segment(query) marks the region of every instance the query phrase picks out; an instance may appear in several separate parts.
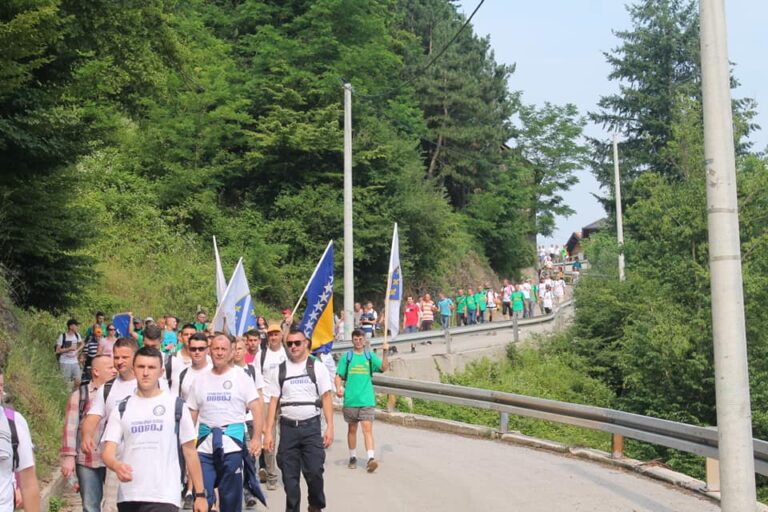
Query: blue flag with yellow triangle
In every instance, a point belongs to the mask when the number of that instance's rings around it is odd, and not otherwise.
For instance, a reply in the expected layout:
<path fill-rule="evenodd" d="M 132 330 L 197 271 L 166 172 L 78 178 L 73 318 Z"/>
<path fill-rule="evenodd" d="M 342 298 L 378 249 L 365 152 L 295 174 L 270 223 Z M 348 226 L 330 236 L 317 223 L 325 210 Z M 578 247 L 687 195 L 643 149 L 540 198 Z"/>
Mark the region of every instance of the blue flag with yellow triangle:
<path fill-rule="evenodd" d="M 326 353 L 331 351 L 335 335 L 333 309 L 334 255 L 332 240 L 327 247 L 307 285 L 306 291 L 307 305 L 299 327 L 311 341 L 311 351 L 315 353 Z"/>

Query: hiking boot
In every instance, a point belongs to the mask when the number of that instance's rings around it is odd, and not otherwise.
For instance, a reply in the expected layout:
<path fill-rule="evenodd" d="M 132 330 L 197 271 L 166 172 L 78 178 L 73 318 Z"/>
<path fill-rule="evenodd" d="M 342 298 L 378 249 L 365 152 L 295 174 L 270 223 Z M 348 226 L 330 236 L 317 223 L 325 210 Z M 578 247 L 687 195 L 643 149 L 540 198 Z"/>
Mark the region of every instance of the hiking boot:
<path fill-rule="evenodd" d="M 258 471 L 259 479 L 260 483 L 266 483 L 267 481 L 267 472 L 265 468 L 260 468 Z"/>
<path fill-rule="evenodd" d="M 276 481 L 268 481 L 266 485 L 267 490 L 271 491 L 276 490 L 278 486 Z"/>
<path fill-rule="evenodd" d="M 356 469 L 357 465 L 357 461 L 356 457 L 350 457 L 348 464 L 348 468 L 351 469 Z"/>
<path fill-rule="evenodd" d="M 249 492 L 245 492 L 245 504 L 246 508 L 255 508 L 257 505 L 258 500 Z"/>
<path fill-rule="evenodd" d="M 366 467 L 368 473 L 372 473 L 373 472 L 377 469 L 378 465 L 378 462 L 373 458 L 369 458 Z"/>
<path fill-rule="evenodd" d="M 183 498 L 183 502 L 182 509 L 186 510 L 190 510 L 193 509 L 194 498 L 191 493 L 187 492 Z"/>

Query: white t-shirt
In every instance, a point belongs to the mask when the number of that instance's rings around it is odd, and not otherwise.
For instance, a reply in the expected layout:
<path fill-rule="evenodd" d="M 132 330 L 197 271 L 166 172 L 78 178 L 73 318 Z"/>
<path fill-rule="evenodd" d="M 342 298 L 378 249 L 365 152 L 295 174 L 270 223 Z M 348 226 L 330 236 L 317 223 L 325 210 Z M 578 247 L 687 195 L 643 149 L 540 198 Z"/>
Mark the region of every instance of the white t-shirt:
<path fill-rule="evenodd" d="M 123 443 L 121 461 L 133 467 L 133 479 L 129 482 L 120 482 L 118 492 L 117 502 L 135 501 L 181 505 L 181 479 L 178 455 L 177 439 L 175 433 L 175 398 L 167 390 L 154 397 L 146 398 L 135 395 L 128 400 L 123 417 L 120 418 L 118 407 L 112 410 L 104 434 L 104 441 Z M 197 433 L 192 421 L 188 408 L 184 406 L 179 428 L 179 438 L 182 444 L 196 439 Z"/>
<path fill-rule="evenodd" d="M 256 383 L 239 367 L 231 367 L 225 373 L 220 375 L 214 373 L 212 368 L 196 376 L 187 399 L 187 403 L 191 410 L 199 411 L 198 422 L 211 428 L 237 424 L 245 422 L 246 409 L 251 402 L 259 398 Z M 223 437 L 223 448 L 225 453 L 239 451 L 240 447 L 228 436 Z M 202 453 L 213 453 L 212 436 L 207 436 L 197 449 Z"/>
<path fill-rule="evenodd" d="M 268 346 L 266 349 L 266 354 L 262 371 L 265 382 L 265 388 L 263 392 L 263 396 L 265 404 L 269 404 L 271 396 L 269 392 L 270 387 L 269 382 L 272 370 L 277 368 L 281 362 L 288 360 L 285 349 L 281 344 L 279 350 L 275 351 L 271 350 Z M 258 356 L 255 362 L 260 362 L 260 358 Z"/>
<path fill-rule="evenodd" d="M 286 379 L 284 383 L 281 404 L 292 402 L 313 402 L 327 392 L 331 392 L 330 379 L 327 368 L 321 361 L 314 361 L 316 384 L 311 381 L 306 370 L 306 361 L 297 364 L 287 359 L 286 364 Z M 281 416 L 293 420 L 303 420 L 311 418 L 320 414 L 320 409 L 314 405 L 305 405 L 289 406 L 281 405 Z M 273 397 L 280 397 L 279 381 L 279 367 L 274 367 L 267 378 L 268 394 Z"/>
<path fill-rule="evenodd" d="M 258 390 L 262 390 L 262 395 L 265 383 L 258 364 L 254 365 L 255 364 L 246 363 L 247 366 L 241 367 L 247 377 L 253 381 L 257 389 Z M 248 408 L 245 418 L 246 422 L 253 420 L 253 416 L 250 410 Z M 252 367 L 254 375 L 252 378 L 249 372 L 248 367 Z"/>
<path fill-rule="evenodd" d="M 555 297 L 562 297 L 564 294 L 565 287 L 565 283 L 563 279 L 559 279 L 554 281 L 553 291 Z"/>
<path fill-rule="evenodd" d="M 545 308 L 552 309 L 553 303 L 553 294 L 550 290 L 546 291 L 542 294 L 542 306 Z"/>
<path fill-rule="evenodd" d="M 181 370 L 178 375 L 172 379 L 172 386 L 171 393 L 175 396 L 179 396 L 186 401 L 189 395 L 192 386 L 197 376 L 203 372 L 211 368 L 210 362 L 206 361 L 206 366 L 196 370 L 194 367 L 190 366 Z M 181 379 L 181 373 L 185 371 L 183 382 Z M 179 390 L 179 386 L 181 383 L 181 390 Z"/>
<path fill-rule="evenodd" d="M 528 283 L 523 283 L 521 286 L 521 291 L 523 294 L 524 299 L 530 299 L 531 297 L 531 285 Z"/>
<path fill-rule="evenodd" d="M 78 351 L 69 351 L 67 352 L 63 352 L 60 354 L 59 361 L 61 363 L 74 364 L 78 363 Z M 78 335 L 67 332 L 68 333 L 64 333 L 64 339 L 69 341 L 70 343 L 69 347 L 77 347 L 78 342 L 83 340 Z M 62 337 L 60 334 L 57 338 L 56 345 L 62 348 Z"/>
<path fill-rule="evenodd" d="M 115 380 L 105 402 L 104 397 L 104 387 L 106 384 L 99 386 L 92 398 L 91 405 L 88 411 L 87 415 L 96 415 L 105 418 L 109 418 L 111 413 L 117 404 L 127 396 L 132 395 L 136 389 L 136 380 L 134 379 L 127 381 L 123 380 L 118 376 Z"/>
<path fill-rule="evenodd" d="M 0 511 L 14 511 L 14 483 L 13 462 L 13 453 L 11 441 L 10 427 L 4 409 L 0 406 Z M 19 412 L 15 410 L 14 417 L 19 442 L 18 449 L 19 464 L 15 471 L 21 471 L 34 465 L 33 447 L 29 428 L 25 419 Z"/>

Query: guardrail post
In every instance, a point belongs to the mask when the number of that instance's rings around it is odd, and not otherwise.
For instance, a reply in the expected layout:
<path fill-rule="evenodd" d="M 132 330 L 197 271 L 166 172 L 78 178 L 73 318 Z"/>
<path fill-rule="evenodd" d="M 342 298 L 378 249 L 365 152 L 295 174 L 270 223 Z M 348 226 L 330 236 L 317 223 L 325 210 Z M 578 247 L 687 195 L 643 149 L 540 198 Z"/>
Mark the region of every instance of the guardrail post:
<path fill-rule="evenodd" d="M 706 458 L 706 490 L 710 492 L 720 492 L 720 481 L 719 464 L 719 460 L 716 459 Z"/>
<path fill-rule="evenodd" d="M 387 397 L 387 411 L 391 413 L 395 411 L 396 401 L 397 396 L 393 394 L 388 394 Z"/>
<path fill-rule="evenodd" d="M 446 327 L 444 337 L 446 345 L 446 352 L 449 354 L 453 353 L 452 352 L 452 337 L 449 329 L 447 328 Z"/>
<path fill-rule="evenodd" d="M 514 342 L 517 343 L 519 342 L 519 334 L 518 315 L 514 312 L 512 313 L 513 317 L 513 326 L 514 338 Z"/>
<path fill-rule="evenodd" d="M 614 433 L 612 436 L 612 442 L 611 457 L 615 459 L 619 459 L 624 457 L 624 435 Z"/>
<path fill-rule="evenodd" d="M 506 412 L 501 412 L 500 415 L 500 431 L 503 435 L 504 434 L 508 433 L 509 418 L 509 414 Z"/>

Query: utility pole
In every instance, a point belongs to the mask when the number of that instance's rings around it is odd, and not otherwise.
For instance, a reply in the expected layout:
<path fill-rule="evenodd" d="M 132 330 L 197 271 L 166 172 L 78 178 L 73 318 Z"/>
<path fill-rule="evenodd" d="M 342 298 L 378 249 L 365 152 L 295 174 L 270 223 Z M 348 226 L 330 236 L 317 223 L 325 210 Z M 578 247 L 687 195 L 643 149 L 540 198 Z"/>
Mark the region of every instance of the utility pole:
<path fill-rule="evenodd" d="M 724 512 L 756 511 L 756 493 L 744 309 L 740 245 L 729 63 L 727 49 L 724 0 L 700 0 L 700 33 L 707 202 L 709 241 L 709 261 L 711 276 L 712 309 L 717 420 L 718 428 L 721 492 L 721 507 Z"/>
<path fill-rule="evenodd" d="M 614 131 L 613 138 L 614 177 L 615 199 L 617 236 L 619 248 L 618 264 L 619 276 L 620 283 L 625 281 L 625 270 L 623 226 L 623 215 L 621 197 L 621 191 L 618 152 L 618 134 Z"/>
<path fill-rule="evenodd" d="M 343 163 L 344 185 L 344 306 L 344 341 L 351 341 L 351 334 L 354 327 L 354 278 L 353 255 L 353 208 L 352 196 L 353 192 L 352 179 L 352 89 L 351 83 L 344 83 L 343 87 L 344 93 L 344 159 Z"/>

